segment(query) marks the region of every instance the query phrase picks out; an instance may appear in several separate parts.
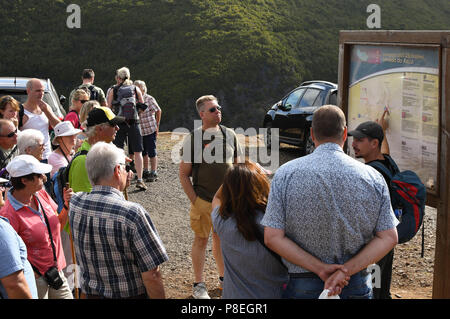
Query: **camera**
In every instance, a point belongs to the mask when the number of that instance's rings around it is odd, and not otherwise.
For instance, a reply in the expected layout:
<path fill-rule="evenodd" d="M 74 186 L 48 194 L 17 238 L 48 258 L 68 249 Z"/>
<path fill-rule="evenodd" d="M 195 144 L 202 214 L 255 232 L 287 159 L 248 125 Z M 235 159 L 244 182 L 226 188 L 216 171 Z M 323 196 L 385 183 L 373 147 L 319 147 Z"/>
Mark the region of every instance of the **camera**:
<path fill-rule="evenodd" d="M 148 106 L 144 103 L 137 102 L 136 105 L 137 110 L 140 111 L 144 111 L 146 110 Z"/>
<path fill-rule="evenodd" d="M 63 285 L 63 281 L 59 274 L 59 273 L 58 269 L 54 266 L 50 268 L 49 268 L 45 274 L 44 273 L 44 277 L 49 286 L 54 289 L 57 290 Z"/>

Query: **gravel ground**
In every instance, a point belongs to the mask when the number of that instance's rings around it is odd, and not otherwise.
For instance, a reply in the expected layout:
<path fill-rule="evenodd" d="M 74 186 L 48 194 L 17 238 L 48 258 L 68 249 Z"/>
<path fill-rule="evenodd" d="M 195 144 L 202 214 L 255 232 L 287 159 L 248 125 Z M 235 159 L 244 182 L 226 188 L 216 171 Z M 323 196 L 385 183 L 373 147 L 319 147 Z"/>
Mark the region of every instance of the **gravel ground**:
<path fill-rule="evenodd" d="M 170 260 L 162 265 L 162 269 L 167 298 L 176 299 L 186 299 L 191 298 L 193 277 L 190 253 L 193 235 L 189 225 L 189 201 L 183 191 L 178 178 L 177 150 L 184 135 L 173 134 L 169 132 L 161 132 L 158 137 L 157 145 L 159 162 L 158 169 L 159 179 L 153 183 L 147 182 L 148 190 L 143 192 L 136 189 L 133 182 L 128 191 L 129 200 L 142 204 L 149 212 L 167 250 Z M 432 291 L 435 241 L 436 217 L 436 209 L 426 206 L 425 229 L 425 251 L 424 258 L 420 257 L 421 250 L 422 230 L 417 234 L 415 238 L 406 244 L 398 245 L 395 249 L 392 285 L 391 291 L 394 298 L 422 299 L 431 298 Z M 212 253 L 210 240 L 207 250 L 204 276 L 210 296 L 214 298 L 220 298 L 221 293 L 219 289 L 218 278 Z M 280 149 L 280 165 L 301 155 L 297 148 L 281 144 Z M 250 139 L 251 143 L 247 140 L 247 150 L 255 144 L 256 139 Z M 241 143 L 245 142 L 243 136 L 240 136 Z"/>

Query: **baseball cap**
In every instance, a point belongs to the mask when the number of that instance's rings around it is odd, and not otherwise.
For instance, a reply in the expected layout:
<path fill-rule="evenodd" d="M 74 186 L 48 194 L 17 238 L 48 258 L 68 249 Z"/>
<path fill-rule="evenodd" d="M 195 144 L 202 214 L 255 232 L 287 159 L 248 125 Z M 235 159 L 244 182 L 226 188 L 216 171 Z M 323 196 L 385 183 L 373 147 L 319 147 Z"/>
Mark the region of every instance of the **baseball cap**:
<path fill-rule="evenodd" d="M 78 134 L 82 132 L 82 130 L 74 128 L 72 123 L 69 121 L 64 121 L 59 123 L 54 127 L 54 131 L 55 135 L 52 140 L 52 144 L 56 145 L 60 144 L 56 138 L 60 136 L 72 136 Z"/>
<path fill-rule="evenodd" d="M 380 146 L 384 138 L 384 135 L 382 127 L 377 123 L 373 121 L 366 121 L 368 122 L 364 122 L 357 126 L 355 130 L 348 132 L 348 136 L 353 136 L 357 138 L 362 138 L 366 137 L 375 138 L 379 140 Z"/>
<path fill-rule="evenodd" d="M 40 174 L 45 174 L 49 173 L 52 169 L 52 165 L 42 163 L 37 160 L 34 156 L 30 155 L 20 155 L 13 158 L 6 168 L 11 177 L 19 177 L 28 175 L 33 173 Z"/>
<path fill-rule="evenodd" d="M 118 125 L 125 122 L 125 118 L 124 117 L 116 116 L 112 111 L 112 110 L 106 107 L 94 107 L 88 114 L 87 123 L 87 127 L 90 127 L 101 124 L 108 123 L 112 125 Z"/>

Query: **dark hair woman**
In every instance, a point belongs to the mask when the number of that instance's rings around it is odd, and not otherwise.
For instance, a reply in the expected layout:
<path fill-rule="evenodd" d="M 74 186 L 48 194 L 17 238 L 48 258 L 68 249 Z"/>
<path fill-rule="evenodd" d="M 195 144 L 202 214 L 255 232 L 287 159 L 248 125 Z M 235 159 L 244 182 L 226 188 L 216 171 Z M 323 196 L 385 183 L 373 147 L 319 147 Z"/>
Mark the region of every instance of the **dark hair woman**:
<path fill-rule="evenodd" d="M 258 233 L 263 235 L 263 226 L 259 223 L 264 213 L 269 193 L 269 181 L 259 165 L 248 161 L 235 165 L 229 169 L 224 178 L 224 182 L 216 195 L 213 205 L 212 218 L 214 230 L 219 237 L 224 260 L 225 269 L 222 298 L 226 299 L 233 298 L 243 299 L 264 298 L 282 298 L 283 286 L 288 280 L 287 270 L 257 239 Z"/>

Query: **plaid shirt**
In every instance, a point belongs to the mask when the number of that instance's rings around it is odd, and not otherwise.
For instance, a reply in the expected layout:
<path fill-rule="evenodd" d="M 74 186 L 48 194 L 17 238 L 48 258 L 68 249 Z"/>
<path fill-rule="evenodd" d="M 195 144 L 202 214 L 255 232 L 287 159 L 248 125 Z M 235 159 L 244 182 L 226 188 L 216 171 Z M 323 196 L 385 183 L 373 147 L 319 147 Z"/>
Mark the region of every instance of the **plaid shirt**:
<path fill-rule="evenodd" d="M 146 292 L 141 276 L 141 273 L 151 270 L 168 260 L 167 253 L 147 211 L 141 205 L 125 200 L 122 193 L 117 189 L 106 186 L 94 186 L 91 193 L 80 192 L 73 195 L 70 204 L 69 219 L 73 234 L 77 262 L 81 269 L 81 287 L 83 292 L 108 298 L 126 298 L 140 295 Z"/>
<path fill-rule="evenodd" d="M 156 122 L 155 113 L 161 110 L 155 98 L 147 94 L 143 95 L 144 103 L 148 106 L 147 109 L 139 114 L 140 120 L 141 135 L 143 136 L 152 134 L 156 131 L 158 127 L 158 123 Z"/>

